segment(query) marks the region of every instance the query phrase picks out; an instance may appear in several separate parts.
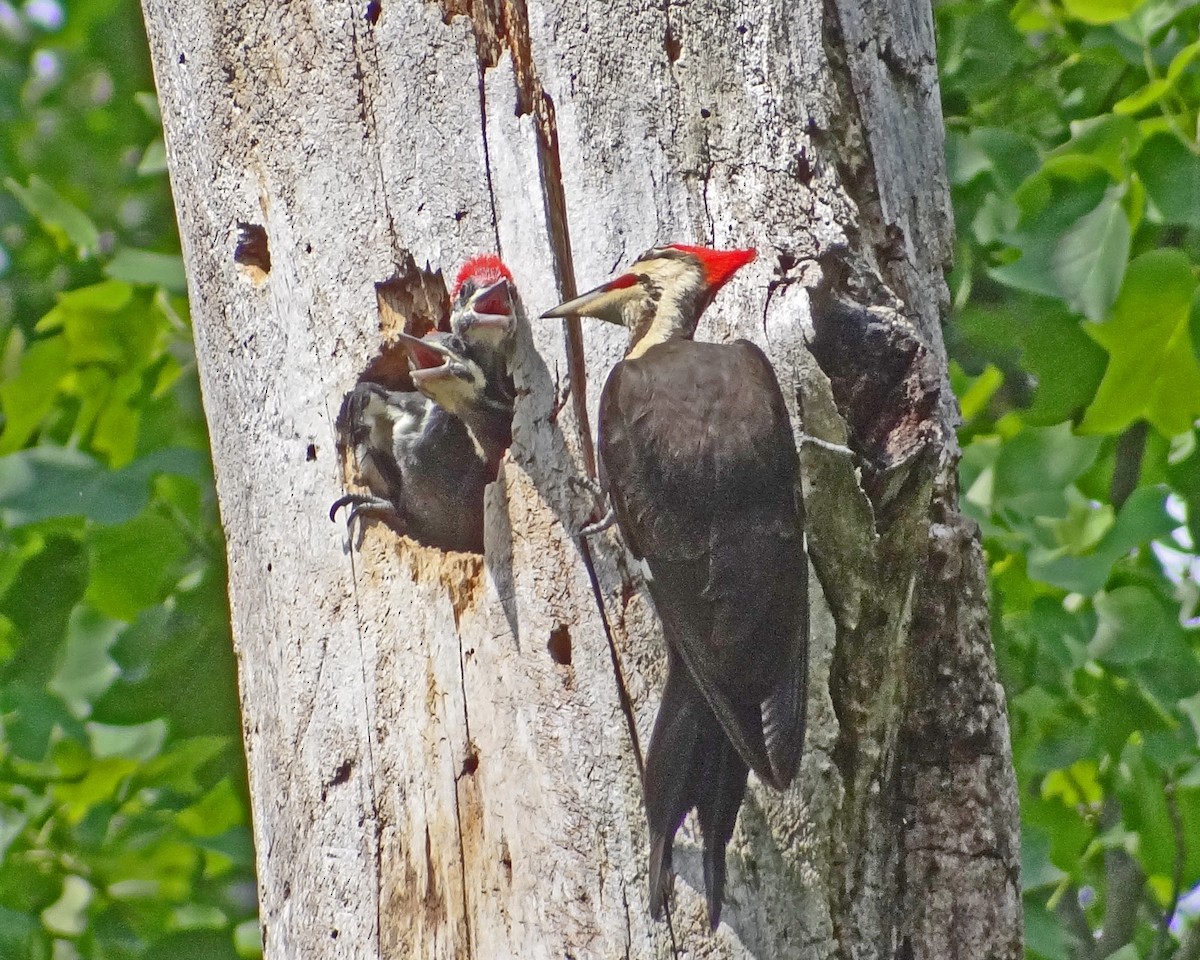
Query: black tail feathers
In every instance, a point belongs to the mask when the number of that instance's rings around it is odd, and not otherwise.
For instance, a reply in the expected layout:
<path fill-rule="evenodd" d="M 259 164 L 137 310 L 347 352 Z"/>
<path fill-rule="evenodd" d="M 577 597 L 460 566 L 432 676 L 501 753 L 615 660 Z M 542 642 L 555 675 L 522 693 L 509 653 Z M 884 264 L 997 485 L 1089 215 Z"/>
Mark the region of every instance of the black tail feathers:
<path fill-rule="evenodd" d="M 708 914 L 713 929 L 719 924 L 726 874 L 725 854 L 745 791 L 749 769 L 726 736 L 682 664 L 671 662 L 647 758 L 644 791 L 650 834 L 649 892 L 651 916 L 658 920 L 673 887 L 672 848 L 676 832 L 690 808 L 697 808 L 704 842 L 703 862 Z"/>

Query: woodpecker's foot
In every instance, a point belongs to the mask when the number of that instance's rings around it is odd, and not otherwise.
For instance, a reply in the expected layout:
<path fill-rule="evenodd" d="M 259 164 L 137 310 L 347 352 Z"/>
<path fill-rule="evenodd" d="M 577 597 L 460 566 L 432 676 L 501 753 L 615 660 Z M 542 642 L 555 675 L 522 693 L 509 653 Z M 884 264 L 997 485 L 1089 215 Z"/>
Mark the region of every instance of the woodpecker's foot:
<path fill-rule="evenodd" d="M 613 526 L 616 520 L 615 508 L 609 507 L 605 515 L 598 521 L 582 528 L 577 532 L 577 536 L 581 538 L 589 538 L 604 531 Z"/>
<path fill-rule="evenodd" d="M 568 478 L 568 484 L 578 490 L 581 490 L 591 494 L 596 497 L 603 498 L 605 495 L 603 488 L 598 481 L 585 474 L 581 475 L 573 475 Z"/>
<path fill-rule="evenodd" d="M 804 444 L 809 444 L 837 453 L 847 456 L 854 456 L 853 451 L 848 446 L 824 440 L 801 432 L 798 437 L 799 441 Z"/>
<path fill-rule="evenodd" d="M 365 516 L 375 516 L 393 523 L 403 523 L 403 516 L 392 501 L 376 496 L 360 494 L 347 494 L 337 499 L 332 505 L 329 513 L 331 521 L 335 521 L 337 511 L 343 507 L 350 506 L 346 519 L 348 533 L 352 532 L 355 522 Z"/>

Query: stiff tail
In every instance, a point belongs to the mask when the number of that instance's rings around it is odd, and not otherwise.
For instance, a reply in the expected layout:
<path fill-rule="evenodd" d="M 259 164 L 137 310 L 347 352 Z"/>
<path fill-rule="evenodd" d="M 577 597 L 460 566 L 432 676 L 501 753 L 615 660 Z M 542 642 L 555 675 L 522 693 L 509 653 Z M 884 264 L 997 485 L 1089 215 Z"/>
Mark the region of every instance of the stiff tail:
<path fill-rule="evenodd" d="M 734 747 L 718 728 L 713 750 L 708 754 L 699 785 L 699 795 L 696 803 L 704 844 L 703 863 L 708 912 L 712 930 L 719 925 L 726 874 L 726 849 L 734 830 L 738 813 L 743 800 L 749 772 L 748 768 Z"/>
<path fill-rule="evenodd" d="M 689 809 L 698 809 L 704 844 L 703 862 L 708 913 L 713 929 L 719 924 L 725 880 L 725 851 L 733 831 L 748 777 L 748 768 L 726 736 L 684 667 L 671 656 L 661 704 L 647 756 L 644 791 L 650 834 L 649 892 L 651 917 L 658 919 L 673 887 L 672 850 L 674 837 Z"/>

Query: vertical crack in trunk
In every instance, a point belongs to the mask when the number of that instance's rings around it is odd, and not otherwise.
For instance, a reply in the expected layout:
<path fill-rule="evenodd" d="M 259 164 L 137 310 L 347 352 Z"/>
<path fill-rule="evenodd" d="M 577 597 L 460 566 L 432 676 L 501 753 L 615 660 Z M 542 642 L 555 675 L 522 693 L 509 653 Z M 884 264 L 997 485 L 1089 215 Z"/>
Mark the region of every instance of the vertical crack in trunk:
<path fill-rule="evenodd" d="M 463 927 L 466 939 L 466 958 L 473 958 L 473 940 L 467 888 L 468 867 L 467 862 L 467 851 L 463 826 L 462 809 L 463 802 L 461 794 L 463 778 L 474 775 L 474 769 L 471 764 L 475 757 L 475 748 L 470 728 L 468 696 L 465 679 L 465 660 L 462 637 L 460 633 L 457 635 L 464 728 L 466 739 L 466 753 L 463 767 L 456 776 L 454 788 L 456 825 L 460 855 L 460 877 L 463 918 Z"/>

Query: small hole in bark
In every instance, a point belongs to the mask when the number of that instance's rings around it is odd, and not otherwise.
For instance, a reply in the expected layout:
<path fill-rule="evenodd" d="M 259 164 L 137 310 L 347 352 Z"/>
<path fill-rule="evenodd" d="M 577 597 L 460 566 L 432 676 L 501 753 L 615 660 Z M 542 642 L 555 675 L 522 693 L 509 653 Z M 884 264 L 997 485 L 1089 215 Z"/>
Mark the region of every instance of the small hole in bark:
<path fill-rule="evenodd" d="M 665 30 L 664 41 L 664 49 L 670 62 L 674 63 L 679 60 L 681 53 L 681 41 L 669 24 Z"/>
<path fill-rule="evenodd" d="M 797 259 L 791 252 L 785 251 L 781 251 L 778 257 L 777 272 L 781 275 L 786 275 L 790 269 L 796 265 Z"/>
<path fill-rule="evenodd" d="M 330 938 L 334 940 L 338 939 L 340 934 L 340 930 L 334 929 L 330 931 Z"/>
<path fill-rule="evenodd" d="M 266 568 L 268 573 L 270 573 L 273 571 L 273 567 L 271 563 L 268 563 Z"/>
<path fill-rule="evenodd" d="M 572 643 L 568 629 L 565 625 L 559 625 L 551 632 L 548 644 L 548 650 L 555 663 L 562 665 L 570 665 L 572 660 Z"/>
<path fill-rule="evenodd" d="M 472 747 L 464 760 L 460 776 L 473 775 L 479 767 L 479 759 L 478 754 Z"/>
<path fill-rule="evenodd" d="M 707 108 L 700 108 L 700 114 L 703 119 L 709 119 L 711 116 L 711 111 Z"/>
<path fill-rule="evenodd" d="M 312 252 L 312 248 L 311 244 L 307 243 L 306 242 L 305 249 L 306 254 L 311 254 Z"/>
<path fill-rule="evenodd" d="M 306 454 L 306 462 L 314 462 L 317 458 L 317 449 L 315 444 L 311 443 L 307 445 Z"/>
<path fill-rule="evenodd" d="M 796 179 L 800 182 L 806 185 L 810 184 L 813 177 L 813 171 L 812 166 L 808 158 L 803 152 L 796 156 L 794 166 Z"/>
<path fill-rule="evenodd" d="M 370 0 L 367 6 L 366 13 L 366 19 L 371 26 L 376 25 L 381 14 L 382 4 L 379 0 Z"/>
<path fill-rule="evenodd" d="M 186 58 L 185 54 L 181 53 L 178 58 L 178 64 L 182 65 L 186 64 Z"/>
<path fill-rule="evenodd" d="M 234 261 L 243 267 L 252 281 L 260 284 L 270 272 L 271 264 L 267 234 L 262 226 L 239 221 L 237 225 L 237 240 L 234 252 Z"/>

